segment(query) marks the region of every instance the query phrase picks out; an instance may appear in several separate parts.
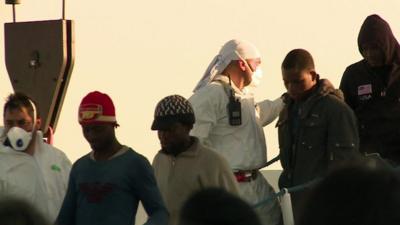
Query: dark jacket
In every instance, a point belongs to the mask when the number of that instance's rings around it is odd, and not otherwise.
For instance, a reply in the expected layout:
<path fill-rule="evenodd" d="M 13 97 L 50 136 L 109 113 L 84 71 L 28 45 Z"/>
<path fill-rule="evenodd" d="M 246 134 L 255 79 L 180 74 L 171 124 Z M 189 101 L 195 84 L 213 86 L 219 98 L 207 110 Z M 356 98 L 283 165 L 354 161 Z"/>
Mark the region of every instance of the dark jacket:
<path fill-rule="evenodd" d="M 400 163 L 400 47 L 391 30 L 388 23 L 375 14 L 367 18 L 362 25 L 358 39 L 360 53 L 362 53 L 362 46 L 369 43 L 373 43 L 379 46 L 385 56 L 385 66 L 381 68 L 371 68 L 364 59 L 347 67 L 344 73 L 341 81 L 340 88 L 343 91 L 346 103 L 353 109 L 359 122 L 360 142 L 360 151 L 365 152 L 378 152 L 384 158 L 386 158 L 398 164 Z"/>
<path fill-rule="evenodd" d="M 314 91 L 310 97 L 304 102 L 301 105 L 296 118 L 290 115 L 295 102 L 290 99 L 281 113 L 277 124 L 280 150 L 280 158 L 283 170 L 279 180 L 279 187 L 289 187 L 305 183 L 312 180 L 317 177 L 323 175 L 333 161 L 352 158 L 357 155 L 359 142 L 355 116 L 350 108 L 340 99 L 332 93 L 328 94 L 322 92 L 322 88 L 316 86 Z"/>

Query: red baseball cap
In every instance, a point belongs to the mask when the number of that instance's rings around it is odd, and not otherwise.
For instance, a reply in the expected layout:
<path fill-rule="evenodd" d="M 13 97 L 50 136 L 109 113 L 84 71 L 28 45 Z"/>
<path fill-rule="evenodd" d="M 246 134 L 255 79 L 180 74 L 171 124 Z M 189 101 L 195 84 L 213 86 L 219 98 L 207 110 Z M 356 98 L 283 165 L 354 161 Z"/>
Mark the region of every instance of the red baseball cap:
<path fill-rule="evenodd" d="M 107 94 L 97 91 L 93 91 L 95 92 L 91 92 L 84 97 L 81 102 L 79 108 L 78 118 L 81 125 L 88 124 L 99 124 L 110 123 L 114 124 L 118 126 L 115 113 L 115 108 L 112 100 Z"/>

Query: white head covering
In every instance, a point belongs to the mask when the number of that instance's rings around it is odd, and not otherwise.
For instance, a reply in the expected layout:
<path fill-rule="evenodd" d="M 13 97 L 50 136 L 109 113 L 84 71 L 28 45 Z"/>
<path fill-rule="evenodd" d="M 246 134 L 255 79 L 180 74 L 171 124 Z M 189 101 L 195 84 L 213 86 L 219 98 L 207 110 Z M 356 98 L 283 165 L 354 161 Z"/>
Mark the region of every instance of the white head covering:
<path fill-rule="evenodd" d="M 253 59 L 260 58 L 260 53 L 256 47 L 252 43 L 242 40 L 233 39 L 227 42 L 221 49 L 218 55 L 216 55 L 209 65 L 204 74 L 192 92 L 195 92 L 205 86 L 209 83 L 212 82 L 214 77 L 222 72 L 229 64 L 232 60 L 249 59 Z"/>

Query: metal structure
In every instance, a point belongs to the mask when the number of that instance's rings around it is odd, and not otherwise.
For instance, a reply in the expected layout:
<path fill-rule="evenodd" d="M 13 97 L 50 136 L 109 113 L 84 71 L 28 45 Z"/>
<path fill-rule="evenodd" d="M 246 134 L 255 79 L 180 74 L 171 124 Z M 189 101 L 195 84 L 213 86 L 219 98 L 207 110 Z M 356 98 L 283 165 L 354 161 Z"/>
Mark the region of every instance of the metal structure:
<path fill-rule="evenodd" d="M 74 64 L 74 24 L 72 20 L 65 20 L 65 3 L 63 0 L 62 19 L 56 20 L 40 21 L 16 22 L 15 9 L 15 4 L 19 4 L 19 0 L 6 0 L 6 4 L 12 4 L 13 8 L 13 22 L 4 24 L 5 40 L 5 58 L 7 71 L 13 88 L 15 92 L 22 92 L 30 96 L 37 104 L 38 111 L 42 120 L 42 125 L 41 130 L 47 134 L 49 126 L 55 131 L 58 119 L 60 114 Z"/>

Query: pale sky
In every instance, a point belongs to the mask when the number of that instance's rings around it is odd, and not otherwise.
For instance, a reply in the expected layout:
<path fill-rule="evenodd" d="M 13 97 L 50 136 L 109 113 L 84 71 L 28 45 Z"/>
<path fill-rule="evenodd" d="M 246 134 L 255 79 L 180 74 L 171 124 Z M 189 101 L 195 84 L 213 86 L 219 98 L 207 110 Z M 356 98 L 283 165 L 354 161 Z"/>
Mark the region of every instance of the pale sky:
<path fill-rule="evenodd" d="M 66 17 L 75 21 L 76 58 L 73 71 L 55 135 L 55 146 L 62 149 L 73 162 L 90 151 L 90 147 L 84 139 L 77 118 L 77 109 L 82 97 L 91 91 L 98 90 L 108 94 L 113 98 L 117 113 L 117 120 L 121 126 L 117 130 L 117 138 L 124 144 L 132 147 L 151 161 L 159 148 L 159 144 L 156 132 L 150 130 L 155 106 L 160 99 L 171 94 L 179 94 L 189 98 L 197 82 L 212 59 L 226 41 L 234 38 L 245 39 L 255 44 L 262 53 L 262 69 L 265 75 L 256 93 L 257 99 L 274 99 L 282 94 L 284 90 L 279 66 L 287 52 L 295 48 L 304 48 L 311 52 L 314 58 L 317 70 L 321 77 L 330 79 L 334 85 L 338 86 L 345 67 L 361 59 L 357 46 L 357 36 L 361 25 L 366 16 L 376 13 L 383 17 L 390 25 L 396 37 L 400 40 L 400 0 L 307 0 L 303 1 L 237 0 L 196 0 L 148 1 L 122 0 L 116 1 L 66 0 Z M 22 0 L 22 4 L 17 6 L 17 21 L 26 21 L 56 19 L 61 19 L 61 0 Z M 0 105 L 4 105 L 4 98 L 13 91 L 5 67 L 4 52 L 4 26 L 0 32 Z M 277 133 L 275 126 L 276 121 L 265 128 L 268 148 L 269 159 L 278 154 Z M 0 24 L 12 21 L 12 9 L 2 1 L 0 5 Z M 281 166 L 276 163 L 269 168 L 277 170 Z"/>

